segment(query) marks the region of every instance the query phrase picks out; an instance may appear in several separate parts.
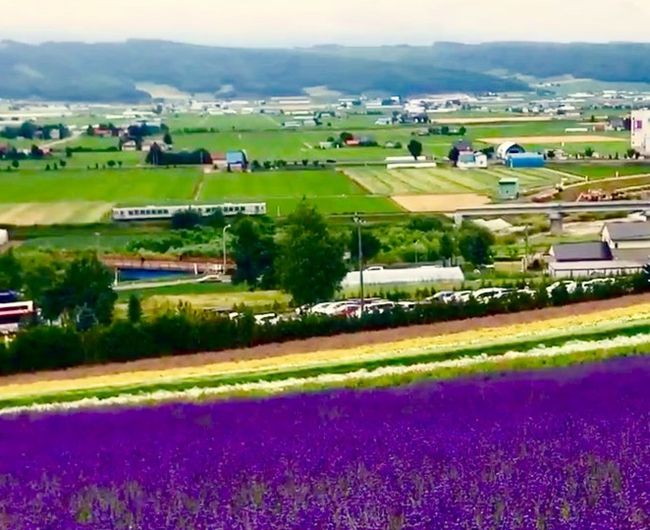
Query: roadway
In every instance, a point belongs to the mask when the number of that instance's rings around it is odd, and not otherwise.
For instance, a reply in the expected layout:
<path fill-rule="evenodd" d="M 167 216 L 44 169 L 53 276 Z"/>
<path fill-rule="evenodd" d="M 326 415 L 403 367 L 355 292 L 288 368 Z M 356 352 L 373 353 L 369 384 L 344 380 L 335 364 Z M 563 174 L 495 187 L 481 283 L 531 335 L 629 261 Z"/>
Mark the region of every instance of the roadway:
<path fill-rule="evenodd" d="M 496 216 L 506 216 L 528 214 L 539 214 L 548 215 L 551 221 L 552 231 L 559 233 L 562 229 L 562 220 L 565 215 L 576 213 L 599 213 L 622 212 L 630 213 L 639 212 L 650 212 L 650 200 L 617 200 L 613 201 L 589 202 L 564 202 L 495 204 L 459 209 L 454 212 L 455 224 L 460 225 L 465 218 L 470 218 Z"/>

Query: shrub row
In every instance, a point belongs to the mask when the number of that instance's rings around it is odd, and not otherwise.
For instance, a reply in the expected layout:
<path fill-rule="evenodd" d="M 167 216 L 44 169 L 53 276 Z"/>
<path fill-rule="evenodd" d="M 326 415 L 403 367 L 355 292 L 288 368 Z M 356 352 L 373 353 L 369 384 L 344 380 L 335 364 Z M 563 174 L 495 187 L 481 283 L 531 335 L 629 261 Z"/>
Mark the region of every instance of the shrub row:
<path fill-rule="evenodd" d="M 422 304 L 409 311 L 399 309 L 381 314 L 369 314 L 357 319 L 308 315 L 298 319 L 285 320 L 273 325 L 257 325 L 251 312 L 236 320 L 182 308 L 137 324 L 119 320 L 106 327 L 99 327 L 80 333 L 73 328 L 40 326 L 23 329 L 9 346 L 0 345 L 0 374 L 10 374 L 68 368 L 74 366 L 128 361 L 163 356 L 180 355 L 203 351 L 215 351 L 289 341 L 293 340 L 448 321 L 488 316 L 594 300 L 611 298 L 648 291 L 650 285 L 646 274 L 622 279 L 610 284 L 599 285 L 587 291 L 581 289 L 569 294 L 564 287 L 555 289 L 550 297 L 542 286 L 534 295 L 520 294 L 487 303 L 472 301 L 465 304 Z"/>

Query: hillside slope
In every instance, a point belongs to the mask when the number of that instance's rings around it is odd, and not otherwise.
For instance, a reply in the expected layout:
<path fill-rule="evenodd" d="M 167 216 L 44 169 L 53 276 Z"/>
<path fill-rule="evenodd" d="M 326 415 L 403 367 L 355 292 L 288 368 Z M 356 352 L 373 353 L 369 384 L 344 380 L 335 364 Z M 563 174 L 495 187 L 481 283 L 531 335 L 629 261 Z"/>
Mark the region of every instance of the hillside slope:
<path fill-rule="evenodd" d="M 247 95 L 264 96 L 301 94 L 306 87 L 323 86 L 345 93 L 359 93 L 412 94 L 428 92 L 466 91 L 471 92 L 520 90 L 528 88 L 520 82 L 457 69 L 453 65 L 441 68 L 433 61 L 406 58 L 390 61 L 375 57 L 358 57 L 318 52 L 313 50 L 268 49 L 264 50 L 209 47 L 158 41 L 133 41 L 109 44 L 49 43 L 37 46 L 3 41 L 0 46 L 0 97 L 100 101 L 133 101 L 148 99 L 148 95 L 136 89 L 136 84 L 143 81 L 171 86 L 189 93 L 214 93 L 226 86 L 233 86 L 232 95 Z"/>

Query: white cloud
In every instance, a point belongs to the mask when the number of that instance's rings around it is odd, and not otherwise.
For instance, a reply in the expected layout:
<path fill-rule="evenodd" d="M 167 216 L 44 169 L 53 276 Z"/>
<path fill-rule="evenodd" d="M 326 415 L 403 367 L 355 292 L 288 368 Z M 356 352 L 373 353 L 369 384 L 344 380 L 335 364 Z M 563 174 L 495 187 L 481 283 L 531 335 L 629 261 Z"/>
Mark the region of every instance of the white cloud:
<path fill-rule="evenodd" d="M 369 45 L 402 43 L 427 44 L 441 40 L 476 42 L 488 40 L 605 41 L 619 40 L 642 41 L 647 39 L 647 26 L 650 21 L 650 2 L 643 0 L 488 0 L 411 0 L 401 3 L 393 0 L 168 0 L 20 0 L 9 16 L 0 18 L 0 37 L 35 42 L 50 40 L 82 40 L 93 41 L 122 40 L 128 38 L 153 38 L 222 45 L 245 46 L 278 46 L 332 43 Z"/>

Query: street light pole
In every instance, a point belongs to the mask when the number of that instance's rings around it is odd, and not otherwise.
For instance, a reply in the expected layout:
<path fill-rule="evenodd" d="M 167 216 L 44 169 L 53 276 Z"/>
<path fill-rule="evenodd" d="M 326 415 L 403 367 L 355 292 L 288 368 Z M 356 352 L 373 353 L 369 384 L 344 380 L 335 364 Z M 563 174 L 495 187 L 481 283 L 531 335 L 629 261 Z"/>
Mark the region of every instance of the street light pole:
<path fill-rule="evenodd" d="M 223 229 L 222 237 L 223 249 L 223 267 L 222 274 L 224 277 L 226 273 L 227 261 L 227 256 L 226 237 L 226 233 L 229 228 L 231 228 L 231 225 L 226 225 Z"/>
<path fill-rule="evenodd" d="M 363 269 L 363 258 L 362 237 L 361 228 L 362 220 L 357 213 L 355 214 L 354 221 L 357 227 L 358 249 L 358 257 L 360 280 L 360 298 L 361 316 L 364 312 L 365 302 L 364 284 Z"/>

